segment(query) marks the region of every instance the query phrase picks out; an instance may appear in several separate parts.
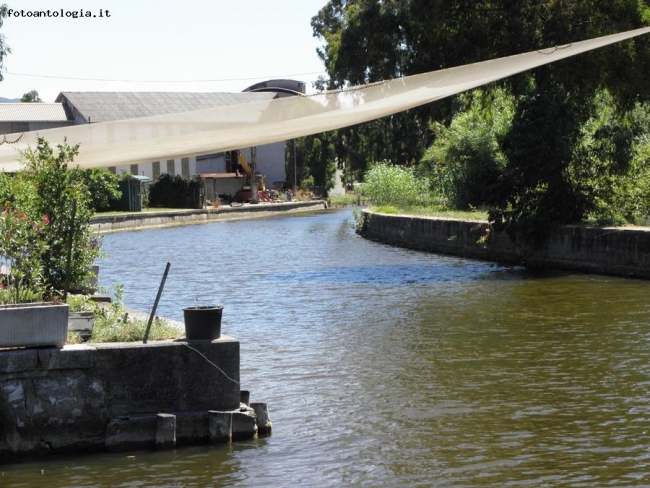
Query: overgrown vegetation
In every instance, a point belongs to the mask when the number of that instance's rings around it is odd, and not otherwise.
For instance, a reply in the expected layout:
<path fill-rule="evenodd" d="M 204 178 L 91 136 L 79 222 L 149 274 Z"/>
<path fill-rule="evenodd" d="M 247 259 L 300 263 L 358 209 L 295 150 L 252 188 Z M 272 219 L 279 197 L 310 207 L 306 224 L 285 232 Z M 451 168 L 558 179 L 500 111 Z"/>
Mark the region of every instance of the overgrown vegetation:
<path fill-rule="evenodd" d="M 432 193 L 440 196 L 446 207 L 461 210 L 483 207 L 492 200 L 494 190 L 503 174 L 507 161 L 500 145 L 511 127 L 514 111 L 515 99 L 500 87 L 490 91 L 484 90 L 475 90 L 459 97 L 460 110 L 448 125 L 433 121 L 430 127 L 435 136 L 435 141 L 426 151 L 419 165 L 420 170 L 430 178 Z"/>
<path fill-rule="evenodd" d="M 148 206 L 159 208 L 200 208 L 199 201 L 199 188 L 202 183 L 199 175 L 192 179 L 188 179 L 180 175 L 172 175 L 168 173 L 164 173 L 150 186 L 148 197 Z"/>
<path fill-rule="evenodd" d="M 384 213 L 431 213 L 442 209 L 480 211 L 499 228 L 505 229 L 512 235 L 533 244 L 543 242 L 553 225 L 582 222 L 603 225 L 642 225 L 650 221 L 650 104 L 638 103 L 626 111 L 622 111 L 608 90 L 599 90 L 582 112 L 589 114 L 569 138 L 573 124 L 560 114 L 569 101 L 549 92 L 517 97 L 500 88 L 477 90 L 460 97 L 460 109 L 448 124 L 432 123 L 437 140 L 427 151 L 419 166 L 419 173 L 404 171 L 421 181 L 429 181 L 430 195 L 422 197 L 422 189 L 409 186 L 388 175 L 402 171 L 385 168 L 386 162 L 380 165 L 381 173 L 374 167 L 365 174 L 364 193 Z M 546 132 L 547 146 L 536 143 L 540 132 Z M 516 117 L 516 110 L 526 112 L 526 116 Z M 539 127 L 536 134 L 530 139 L 534 127 Z"/>
<path fill-rule="evenodd" d="M 389 162 L 383 161 L 374 164 L 365 174 L 364 183 L 360 188 L 360 193 L 371 201 L 374 206 L 389 205 L 406 209 L 418 207 L 425 207 L 434 206 L 438 203 L 430 191 L 430 185 L 428 179 L 418 174 L 412 169 L 393 165 Z"/>
<path fill-rule="evenodd" d="M 0 174 L 0 199 L 3 209 L 0 219 L 0 260 L 5 269 L 0 284 L 4 289 L 2 301 L 19 302 L 32 301 L 58 295 L 68 286 L 70 290 L 83 289 L 91 276 L 91 266 L 99 255 L 101 242 L 90 226 L 90 220 L 93 214 L 88 188 L 80 170 L 69 167 L 79 150 L 79 145 L 58 144 L 55 150 L 44 138 L 38 138 L 36 147 L 20 152 L 20 158 L 24 169 L 14 175 Z"/>
<path fill-rule="evenodd" d="M 640 223 L 648 220 L 648 132 L 646 103 L 650 95 L 644 83 L 650 71 L 650 39 L 640 37 L 526 72 L 472 94 L 456 97 L 365 124 L 322 135 L 349 177 L 366 174 L 366 164 L 389 159 L 395 165 L 418 168 L 430 181 L 431 194 L 447 207 L 460 209 L 485 208 L 494 226 L 534 245 L 543 242 L 555 225 L 584 222 L 611 223 Z M 314 33 L 324 44 L 318 51 L 329 76 L 320 80 L 319 87 L 333 89 L 373 82 L 527 52 L 638 28 L 650 23 L 650 9 L 646 3 L 633 0 L 561 3 L 551 1 L 525 2 L 512 9 L 512 2 L 479 0 L 470 4 L 459 0 L 390 2 L 330 0 L 311 21 Z"/>
<path fill-rule="evenodd" d="M 111 209 L 113 203 L 121 198 L 121 192 L 119 188 L 119 177 L 107 170 L 102 168 L 96 168 L 92 169 L 86 169 L 82 170 L 82 176 L 90 194 L 91 206 L 95 212 L 103 212 Z"/>
<path fill-rule="evenodd" d="M 44 249 L 40 256 L 43 265 L 44 281 L 46 286 L 53 291 L 63 290 L 66 282 L 73 288 L 83 287 L 90 275 L 92 265 L 100 253 L 100 244 L 90 225 L 90 221 L 94 213 L 91 203 L 89 192 L 82 175 L 79 171 L 69 168 L 79 150 L 79 145 L 71 146 L 64 143 L 57 146 L 56 151 L 44 138 L 39 138 L 36 148 L 29 148 L 20 154 L 25 170 L 14 177 L 16 185 L 13 199 L 16 207 L 33 216 L 34 220 L 45 215 L 50 222 L 43 230 Z M 70 243 L 71 249 L 70 271 L 68 277 L 66 272 Z"/>
<path fill-rule="evenodd" d="M 92 335 L 89 342 L 137 342 L 143 340 L 148 320 L 143 318 L 130 316 L 122 301 L 123 293 L 123 286 L 117 284 L 114 296 L 110 304 L 100 304 L 93 301 L 86 295 L 73 295 L 68 297 L 67 301 L 71 312 L 90 311 L 95 315 Z M 167 320 L 155 317 L 152 323 L 148 340 L 161 340 L 176 339 L 183 336 L 183 331 L 170 324 Z M 82 340 L 72 330 L 68 337 L 68 343 L 78 343 Z"/>

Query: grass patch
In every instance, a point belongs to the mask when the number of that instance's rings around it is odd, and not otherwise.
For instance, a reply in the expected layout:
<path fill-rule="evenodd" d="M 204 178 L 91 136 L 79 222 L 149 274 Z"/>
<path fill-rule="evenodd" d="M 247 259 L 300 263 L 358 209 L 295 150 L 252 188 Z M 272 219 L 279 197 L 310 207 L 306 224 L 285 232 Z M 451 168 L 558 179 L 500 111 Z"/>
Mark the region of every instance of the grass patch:
<path fill-rule="evenodd" d="M 359 194 L 355 193 L 346 193 L 345 195 L 341 195 L 333 196 L 328 198 L 329 204 L 333 207 L 339 207 L 354 206 L 363 205 L 363 198 Z"/>
<path fill-rule="evenodd" d="M 150 208 L 144 208 L 140 211 L 133 211 L 113 210 L 109 211 L 95 212 L 94 216 L 108 216 L 112 215 L 135 214 L 165 212 L 188 211 L 196 210 L 198 209 L 182 208 L 162 208 L 152 207 Z"/>
<path fill-rule="evenodd" d="M 98 343 L 107 342 L 138 342 L 143 340 L 147 324 L 147 320 L 135 318 L 128 318 L 128 320 L 122 320 L 124 316 L 120 317 L 115 317 L 110 314 L 107 316 L 96 316 L 92 336 L 89 342 L 94 342 Z M 165 319 L 155 318 L 152 323 L 148 339 L 151 340 L 162 340 L 177 339 L 183 336 L 183 333 L 177 328 L 171 325 Z"/>
<path fill-rule="evenodd" d="M 115 296 L 111 304 L 98 304 L 82 296 L 68 296 L 71 307 L 76 309 L 94 312 L 94 319 L 92 335 L 88 342 L 93 343 L 118 342 L 136 342 L 143 341 L 149 318 L 131 317 L 122 301 L 123 288 L 120 284 L 115 286 Z M 157 317 L 153 320 L 149 334 L 148 340 L 169 340 L 184 337 L 184 331 L 171 324 L 168 320 Z M 76 331 L 69 330 L 67 344 L 78 344 L 84 342 Z"/>
<path fill-rule="evenodd" d="M 370 210 L 377 213 L 390 214 L 396 214 L 429 217 L 435 217 L 458 220 L 473 220 L 488 221 L 488 212 L 485 210 L 475 210 L 467 211 L 455 210 L 433 207 L 418 207 L 400 208 L 390 205 L 370 206 Z"/>

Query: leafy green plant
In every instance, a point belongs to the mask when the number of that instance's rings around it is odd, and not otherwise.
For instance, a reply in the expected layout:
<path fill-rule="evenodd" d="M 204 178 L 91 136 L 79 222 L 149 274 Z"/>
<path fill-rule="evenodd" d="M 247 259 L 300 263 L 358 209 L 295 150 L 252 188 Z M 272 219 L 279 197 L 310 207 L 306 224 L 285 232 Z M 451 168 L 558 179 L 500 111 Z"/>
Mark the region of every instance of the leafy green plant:
<path fill-rule="evenodd" d="M 180 175 L 172 175 L 168 173 L 162 173 L 159 177 L 151 186 L 149 193 L 149 207 L 176 208 L 188 208 L 188 197 L 190 189 L 190 182 L 185 178 Z"/>
<path fill-rule="evenodd" d="M 54 293 L 63 290 L 67 279 L 71 289 L 83 287 L 90 275 L 93 262 L 100 254 L 99 242 L 92 230 L 90 223 L 93 213 L 88 189 L 80 171 L 69 167 L 79 150 L 79 145 L 71 146 L 66 143 L 58 144 L 55 151 L 45 139 L 38 137 L 36 148 L 28 148 L 19 154 L 25 170 L 18 173 L 12 180 L 12 196 L 14 205 L 34 221 L 47 217 L 49 223 L 37 237 L 42 246 L 37 252 L 42 264 L 44 282 L 49 292 Z M 70 274 L 67 273 L 69 241 L 72 240 L 70 267 Z"/>
<path fill-rule="evenodd" d="M 89 342 L 134 342 L 143 340 L 147 324 L 147 320 L 131 317 L 122 300 L 124 289 L 122 285 L 115 285 L 115 295 L 111 303 L 106 306 L 96 305 L 95 312 L 95 318 L 92 336 Z M 160 340 L 181 338 L 184 333 L 164 319 L 154 318 L 149 335 L 149 340 Z"/>
<path fill-rule="evenodd" d="M 310 191 L 311 188 L 315 185 L 314 180 L 314 176 L 310 175 L 300 181 L 300 189 L 304 191 Z"/>
<path fill-rule="evenodd" d="M 110 210 L 112 202 L 119 200 L 121 196 L 121 192 L 119 188 L 119 177 L 113 173 L 103 168 L 94 168 L 92 169 L 86 169 L 82 170 L 82 177 L 91 196 L 91 205 L 94 211 L 98 212 Z"/>
<path fill-rule="evenodd" d="M 365 173 L 363 186 L 360 191 L 363 196 L 368 198 L 374 206 L 389 205 L 401 208 L 407 208 L 419 206 L 425 206 L 431 204 L 433 198 L 430 192 L 428 179 L 419 175 L 412 169 L 393 165 L 389 161 L 377 162 Z"/>
<path fill-rule="evenodd" d="M 506 159 L 500 147 L 500 142 L 510 128 L 514 112 L 514 97 L 507 94 L 504 89 L 497 88 L 492 90 L 477 90 L 460 96 L 459 100 L 464 109 L 456 114 L 449 126 L 435 121 L 430 127 L 436 137 L 434 144 L 428 148 L 419 166 L 427 175 L 432 183 L 432 189 L 441 196 L 449 207 L 464 210 L 489 204 L 493 190 L 502 174 L 506 164 Z"/>
<path fill-rule="evenodd" d="M 50 222 L 49 217 L 44 216 L 36 221 L 21 210 L 11 207 L 9 202 L 6 202 L 0 218 L 0 283 L 0 303 L 21 303 L 37 301 L 41 300 L 45 290 L 45 286 L 43 278 L 43 264 L 40 258 L 46 248 L 42 235 Z"/>
<path fill-rule="evenodd" d="M 91 299 L 90 295 L 80 294 L 70 294 L 67 296 L 66 303 L 68 304 L 70 313 L 81 312 L 94 312 L 97 308 L 96 303 Z"/>

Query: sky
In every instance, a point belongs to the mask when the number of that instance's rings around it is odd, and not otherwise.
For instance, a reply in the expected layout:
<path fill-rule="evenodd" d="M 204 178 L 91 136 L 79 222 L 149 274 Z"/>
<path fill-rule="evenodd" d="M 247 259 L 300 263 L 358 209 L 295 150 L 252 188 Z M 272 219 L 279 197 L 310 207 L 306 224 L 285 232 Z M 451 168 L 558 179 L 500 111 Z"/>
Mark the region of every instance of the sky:
<path fill-rule="evenodd" d="M 37 90 L 43 102 L 53 102 L 61 91 L 153 91 L 240 92 L 254 83 L 275 78 L 289 78 L 307 82 L 307 92 L 313 92 L 312 84 L 323 71 L 323 65 L 315 51 L 322 42 L 313 37 L 310 22 L 328 0 L 83 0 L 0 0 L 13 10 L 0 30 L 12 52 L 4 59 L 3 80 L 0 84 L 0 97 L 19 98 L 31 90 Z M 52 16 L 48 18 L 29 16 L 30 12 L 49 10 Z M 84 17 L 88 12 L 96 17 Z"/>

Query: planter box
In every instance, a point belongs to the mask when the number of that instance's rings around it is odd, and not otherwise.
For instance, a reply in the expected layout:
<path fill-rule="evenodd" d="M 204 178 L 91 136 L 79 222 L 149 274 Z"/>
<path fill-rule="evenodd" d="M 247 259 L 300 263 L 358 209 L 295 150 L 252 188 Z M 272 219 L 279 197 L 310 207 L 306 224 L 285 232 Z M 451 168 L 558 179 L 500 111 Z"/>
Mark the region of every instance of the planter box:
<path fill-rule="evenodd" d="M 0 306 L 0 347 L 63 346 L 67 339 L 68 321 L 68 304 L 33 303 L 28 304 L 4 305 Z"/>
<path fill-rule="evenodd" d="M 80 335 L 82 339 L 87 340 L 91 338 L 94 321 L 94 312 L 90 311 L 91 312 L 70 312 L 68 318 L 69 329 L 76 331 Z"/>

